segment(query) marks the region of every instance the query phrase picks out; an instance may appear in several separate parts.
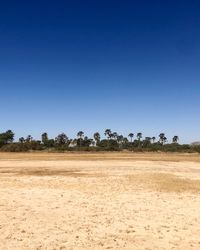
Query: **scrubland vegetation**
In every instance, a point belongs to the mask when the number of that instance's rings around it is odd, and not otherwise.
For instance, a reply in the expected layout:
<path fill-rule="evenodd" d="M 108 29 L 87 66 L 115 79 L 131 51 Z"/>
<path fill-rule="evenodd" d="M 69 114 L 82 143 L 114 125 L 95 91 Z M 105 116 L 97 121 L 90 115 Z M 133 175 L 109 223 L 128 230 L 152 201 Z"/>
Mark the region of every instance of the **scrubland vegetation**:
<path fill-rule="evenodd" d="M 190 153 L 196 152 L 200 153 L 200 145 L 179 144 L 179 137 L 176 135 L 172 138 L 168 140 L 168 139 L 164 133 L 160 133 L 158 137 L 147 137 L 143 138 L 143 136 L 141 132 L 135 134 L 130 132 L 127 137 L 111 131 L 111 129 L 106 129 L 104 133 L 104 137 L 102 138 L 99 132 L 94 133 L 93 138 L 86 137 L 83 131 L 79 131 L 76 138 L 71 139 L 64 133 L 59 134 L 55 139 L 49 138 L 46 132 L 41 135 L 41 140 L 35 140 L 30 134 L 26 137 L 20 137 L 18 141 L 15 140 L 14 133 L 12 130 L 7 130 L 6 132 L 0 133 L 0 151 L 9 152 L 24 152 L 37 150 L 38 151 L 81 151 L 125 151 L 123 150 L 138 152 L 154 152 L 158 151 L 167 152 L 186 152 Z"/>

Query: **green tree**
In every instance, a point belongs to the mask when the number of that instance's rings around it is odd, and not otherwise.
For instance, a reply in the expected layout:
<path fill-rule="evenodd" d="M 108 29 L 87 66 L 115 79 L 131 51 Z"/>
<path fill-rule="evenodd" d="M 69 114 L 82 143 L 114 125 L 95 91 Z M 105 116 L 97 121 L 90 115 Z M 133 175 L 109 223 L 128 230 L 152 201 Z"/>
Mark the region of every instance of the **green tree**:
<path fill-rule="evenodd" d="M 166 140 L 165 133 L 160 133 L 159 136 L 160 139 L 159 140 L 162 145 L 163 145 Z"/>
<path fill-rule="evenodd" d="M 77 134 L 78 139 L 79 138 L 83 138 L 84 136 L 84 132 L 83 131 L 79 131 Z"/>
<path fill-rule="evenodd" d="M 55 146 L 55 142 L 54 139 L 48 139 L 46 142 L 46 147 L 49 148 L 53 148 Z"/>
<path fill-rule="evenodd" d="M 130 137 L 131 143 L 133 142 L 134 134 L 133 133 L 129 133 L 128 137 Z"/>
<path fill-rule="evenodd" d="M 149 142 L 151 142 L 151 137 L 145 137 L 145 140 Z"/>
<path fill-rule="evenodd" d="M 108 138 L 106 139 L 111 139 L 112 135 L 112 133 L 111 129 L 106 129 L 104 133 L 104 135 Z"/>
<path fill-rule="evenodd" d="M 84 136 L 84 132 L 83 131 L 79 131 L 77 134 L 78 140 L 77 141 L 77 145 L 81 147 L 82 145 L 83 138 Z"/>
<path fill-rule="evenodd" d="M 101 137 L 99 132 L 95 132 L 93 136 L 93 137 L 95 141 L 96 145 L 100 142 Z"/>
<path fill-rule="evenodd" d="M 151 142 L 151 137 L 145 137 L 145 140 L 143 142 L 143 147 L 147 147 L 146 148 L 150 146 Z"/>
<path fill-rule="evenodd" d="M 61 145 L 63 145 L 67 143 L 68 142 L 68 138 L 66 134 L 64 133 L 62 133 L 58 135 L 55 139 L 56 144 Z"/>
<path fill-rule="evenodd" d="M 112 138 L 116 140 L 117 140 L 118 134 L 117 132 L 113 132 L 112 134 Z"/>
<path fill-rule="evenodd" d="M 137 132 L 137 138 L 139 142 L 142 138 L 142 133 L 140 131 L 138 134 Z"/>
<path fill-rule="evenodd" d="M 41 135 L 41 139 L 43 144 L 46 145 L 48 141 L 48 134 L 46 132 Z"/>
<path fill-rule="evenodd" d="M 124 139 L 123 135 L 117 135 L 117 138 L 116 139 L 118 143 L 120 148 L 122 148 L 124 140 Z"/>
<path fill-rule="evenodd" d="M 178 143 L 179 137 L 178 136 L 174 136 L 172 140 L 173 143 Z"/>
<path fill-rule="evenodd" d="M 103 140 L 100 141 L 98 146 L 103 150 L 110 151 L 115 151 L 119 150 L 119 146 L 116 140 L 111 140 L 113 139 L 105 140 L 107 139 Z"/>
<path fill-rule="evenodd" d="M 24 137 L 20 137 L 19 140 L 20 143 L 24 143 L 25 141 Z"/>
<path fill-rule="evenodd" d="M 11 143 L 14 141 L 14 134 L 12 130 L 8 130 L 5 132 L 0 134 L 0 146 L 2 146 L 6 144 Z"/>
<path fill-rule="evenodd" d="M 26 142 L 31 142 L 33 139 L 31 135 L 28 135 L 26 139 Z"/>

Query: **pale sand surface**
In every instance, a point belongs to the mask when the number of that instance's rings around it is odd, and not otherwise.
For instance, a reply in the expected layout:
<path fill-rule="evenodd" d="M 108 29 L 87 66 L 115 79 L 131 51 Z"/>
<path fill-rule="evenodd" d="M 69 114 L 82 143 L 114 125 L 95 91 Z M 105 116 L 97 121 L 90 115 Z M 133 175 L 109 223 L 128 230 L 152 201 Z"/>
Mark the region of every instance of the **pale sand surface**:
<path fill-rule="evenodd" d="M 122 153 L 90 154 L 52 154 L 42 153 L 12 154 L 0 153 L 0 249 L 29 249 L 92 249 L 147 249 L 178 249 L 182 250 L 200 249 L 200 155 L 179 154 L 138 154 Z"/>

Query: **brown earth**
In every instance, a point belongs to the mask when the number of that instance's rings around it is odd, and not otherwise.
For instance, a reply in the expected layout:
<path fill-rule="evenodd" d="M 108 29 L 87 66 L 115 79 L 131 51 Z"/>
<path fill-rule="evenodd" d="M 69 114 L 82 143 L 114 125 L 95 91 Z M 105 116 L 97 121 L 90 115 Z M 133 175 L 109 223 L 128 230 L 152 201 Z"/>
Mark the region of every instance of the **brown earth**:
<path fill-rule="evenodd" d="M 27 153 L 23 154 L 7 153 L 0 153 L 0 249 L 22 250 L 27 249 L 118 249 L 153 249 L 200 249 L 200 154 L 130 153 Z"/>

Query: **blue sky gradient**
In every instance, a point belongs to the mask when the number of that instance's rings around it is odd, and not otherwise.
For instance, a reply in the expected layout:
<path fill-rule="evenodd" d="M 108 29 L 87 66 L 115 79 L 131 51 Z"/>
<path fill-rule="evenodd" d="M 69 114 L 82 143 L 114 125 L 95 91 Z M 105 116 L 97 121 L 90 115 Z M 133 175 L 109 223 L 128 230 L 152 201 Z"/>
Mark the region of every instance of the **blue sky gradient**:
<path fill-rule="evenodd" d="M 0 80 L 1 102 L 0 108 L 1 120 L 0 130 L 13 129 L 16 134 L 16 138 L 30 134 L 39 139 L 41 133 L 47 131 L 50 137 L 55 137 L 59 132 L 64 132 L 70 137 L 76 136 L 77 131 L 82 130 L 90 136 L 97 131 L 103 133 L 106 127 L 125 135 L 131 132 L 143 132 L 144 136 L 157 136 L 161 132 L 165 132 L 169 140 L 174 135 L 179 135 L 181 143 L 188 143 L 193 141 L 200 140 L 200 118 L 199 114 L 200 100 L 200 1 L 168 1 L 69 1 L 27 1 L 15 1 L 0 3 Z"/>

